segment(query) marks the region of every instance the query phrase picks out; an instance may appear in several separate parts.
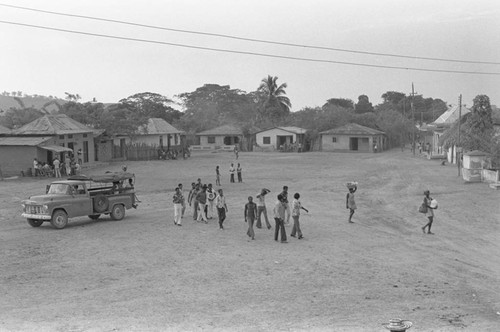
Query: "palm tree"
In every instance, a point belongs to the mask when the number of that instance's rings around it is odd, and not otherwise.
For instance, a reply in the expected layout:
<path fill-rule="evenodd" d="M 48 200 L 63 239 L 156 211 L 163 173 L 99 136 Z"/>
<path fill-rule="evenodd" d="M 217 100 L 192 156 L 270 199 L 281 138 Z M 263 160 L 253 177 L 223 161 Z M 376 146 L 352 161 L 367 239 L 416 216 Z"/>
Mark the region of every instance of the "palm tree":
<path fill-rule="evenodd" d="M 263 106 L 262 113 L 262 117 L 268 117 L 274 120 L 278 120 L 286 115 L 290 113 L 291 104 L 290 99 L 286 95 L 285 88 L 286 90 L 288 84 L 284 83 L 278 86 L 277 81 L 278 77 L 274 77 L 268 74 L 267 78 L 262 79 L 261 83 L 258 89 L 258 91 L 264 95 L 265 99 Z"/>

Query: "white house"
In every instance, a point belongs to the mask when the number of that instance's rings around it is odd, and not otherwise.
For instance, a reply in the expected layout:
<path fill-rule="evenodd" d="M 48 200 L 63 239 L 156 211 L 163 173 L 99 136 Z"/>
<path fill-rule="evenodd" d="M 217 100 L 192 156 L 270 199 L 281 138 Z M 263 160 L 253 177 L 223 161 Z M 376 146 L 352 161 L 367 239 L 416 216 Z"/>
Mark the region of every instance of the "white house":
<path fill-rule="evenodd" d="M 235 145 L 239 146 L 243 138 L 243 133 L 241 129 L 232 125 L 224 125 L 219 127 L 200 132 L 196 134 L 199 141 L 199 145 L 195 145 L 191 146 L 191 149 L 196 150 L 214 150 L 216 149 L 233 150 Z"/>
<path fill-rule="evenodd" d="M 290 146 L 296 144 L 300 144 L 304 145 L 304 140 L 306 129 L 301 128 L 297 127 L 275 127 L 264 130 L 255 133 L 257 146 L 264 148 L 269 148 L 280 149 L 281 146 Z"/>

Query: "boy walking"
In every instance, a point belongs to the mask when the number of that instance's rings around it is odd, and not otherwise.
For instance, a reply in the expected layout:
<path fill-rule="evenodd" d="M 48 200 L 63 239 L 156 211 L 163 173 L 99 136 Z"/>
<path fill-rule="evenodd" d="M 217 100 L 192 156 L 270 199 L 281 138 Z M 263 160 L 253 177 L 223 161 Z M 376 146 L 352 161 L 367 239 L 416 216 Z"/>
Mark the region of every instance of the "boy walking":
<path fill-rule="evenodd" d="M 287 243 L 287 240 L 286 233 L 284 225 L 285 211 L 285 206 L 283 201 L 283 197 L 280 193 L 277 197 L 277 201 L 275 204 L 273 212 L 274 212 L 274 217 L 276 225 L 275 226 L 275 233 L 274 235 L 275 241 L 278 241 L 278 236 L 281 231 L 281 243 Z"/>
<path fill-rule="evenodd" d="M 235 168 L 233 163 L 231 163 L 231 165 L 229 169 L 230 177 L 230 183 L 234 183 L 235 181 L 234 177 L 235 173 Z"/>
<path fill-rule="evenodd" d="M 219 167 L 217 164 L 216 169 L 216 185 L 220 186 L 221 185 L 220 178 L 220 174 Z"/>
<path fill-rule="evenodd" d="M 247 235 L 253 240 L 255 239 L 255 235 L 253 227 L 253 224 L 255 220 L 257 213 L 257 206 L 253 201 L 253 200 L 252 196 L 248 197 L 248 203 L 245 204 L 244 215 L 245 220 L 248 224 L 248 228 Z"/>
<path fill-rule="evenodd" d="M 294 222 L 293 228 L 292 229 L 291 236 L 294 237 L 298 234 L 298 239 L 302 239 L 303 237 L 302 230 L 301 232 L 299 221 L 300 214 L 300 210 L 302 209 L 307 212 L 308 212 L 308 210 L 302 206 L 299 200 L 300 196 L 299 192 L 294 194 L 294 199 L 292 203 L 292 218 Z"/>
<path fill-rule="evenodd" d="M 283 186 L 283 190 L 281 194 L 284 205 L 284 206 L 286 213 L 286 221 L 284 217 L 284 223 L 288 225 L 290 220 L 291 212 L 288 199 L 288 186 Z"/>
<path fill-rule="evenodd" d="M 198 193 L 196 197 L 196 201 L 198 202 L 198 212 L 197 221 L 203 221 L 206 223 L 208 223 L 205 212 L 205 207 L 207 200 L 207 193 L 206 195 L 207 186 L 203 185 L 202 189 Z"/>
<path fill-rule="evenodd" d="M 223 223 L 226 218 L 226 212 L 228 211 L 227 206 L 225 200 L 225 196 L 223 195 L 223 191 L 224 190 L 220 189 L 218 191 L 218 195 L 216 199 L 216 205 L 218 213 L 219 223 L 219 229 L 223 231 Z"/>
<path fill-rule="evenodd" d="M 266 225 L 268 229 L 271 229 L 271 225 L 268 219 L 267 212 L 267 210 L 265 202 L 265 197 L 270 191 L 269 189 L 263 188 L 260 193 L 256 195 L 257 201 L 257 220 L 256 227 L 258 228 L 262 228 L 261 217 L 262 214 L 264 214 Z"/>
<path fill-rule="evenodd" d="M 174 209 L 174 224 L 178 226 L 181 226 L 182 211 L 182 203 L 184 200 L 184 198 L 181 191 L 179 187 L 175 187 L 175 193 L 173 197 Z"/>

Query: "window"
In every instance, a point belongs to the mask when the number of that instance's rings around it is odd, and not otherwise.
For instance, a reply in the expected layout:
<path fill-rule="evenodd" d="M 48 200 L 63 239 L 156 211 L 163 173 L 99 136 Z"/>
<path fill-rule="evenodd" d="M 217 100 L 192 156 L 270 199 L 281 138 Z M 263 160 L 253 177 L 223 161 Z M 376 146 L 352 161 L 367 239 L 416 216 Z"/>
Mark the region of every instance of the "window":
<path fill-rule="evenodd" d="M 70 139 L 74 137 L 73 136 L 72 134 L 68 134 L 68 138 Z"/>
<path fill-rule="evenodd" d="M 263 144 L 271 144 L 271 138 L 269 137 L 263 137 Z"/>
<path fill-rule="evenodd" d="M 332 142 L 335 143 L 337 142 L 337 137 L 332 137 Z"/>
<path fill-rule="evenodd" d="M 89 135 L 86 133 L 84 133 L 83 136 L 85 138 Z"/>
<path fill-rule="evenodd" d="M 215 136 L 208 136 L 208 143 L 210 144 L 214 144 L 215 142 Z"/>
<path fill-rule="evenodd" d="M 66 137 L 63 135 L 59 135 L 59 139 L 63 139 Z"/>

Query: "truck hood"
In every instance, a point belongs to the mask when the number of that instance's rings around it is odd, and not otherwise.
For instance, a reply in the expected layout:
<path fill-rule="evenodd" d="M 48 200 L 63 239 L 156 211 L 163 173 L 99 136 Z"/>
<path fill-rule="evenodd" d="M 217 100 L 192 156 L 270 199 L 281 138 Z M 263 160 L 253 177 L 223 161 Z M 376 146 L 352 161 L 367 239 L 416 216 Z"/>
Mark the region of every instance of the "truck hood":
<path fill-rule="evenodd" d="M 23 201 L 25 203 L 36 203 L 41 204 L 52 201 L 56 198 L 63 195 L 39 195 L 35 196 L 32 196 L 28 199 Z"/>

